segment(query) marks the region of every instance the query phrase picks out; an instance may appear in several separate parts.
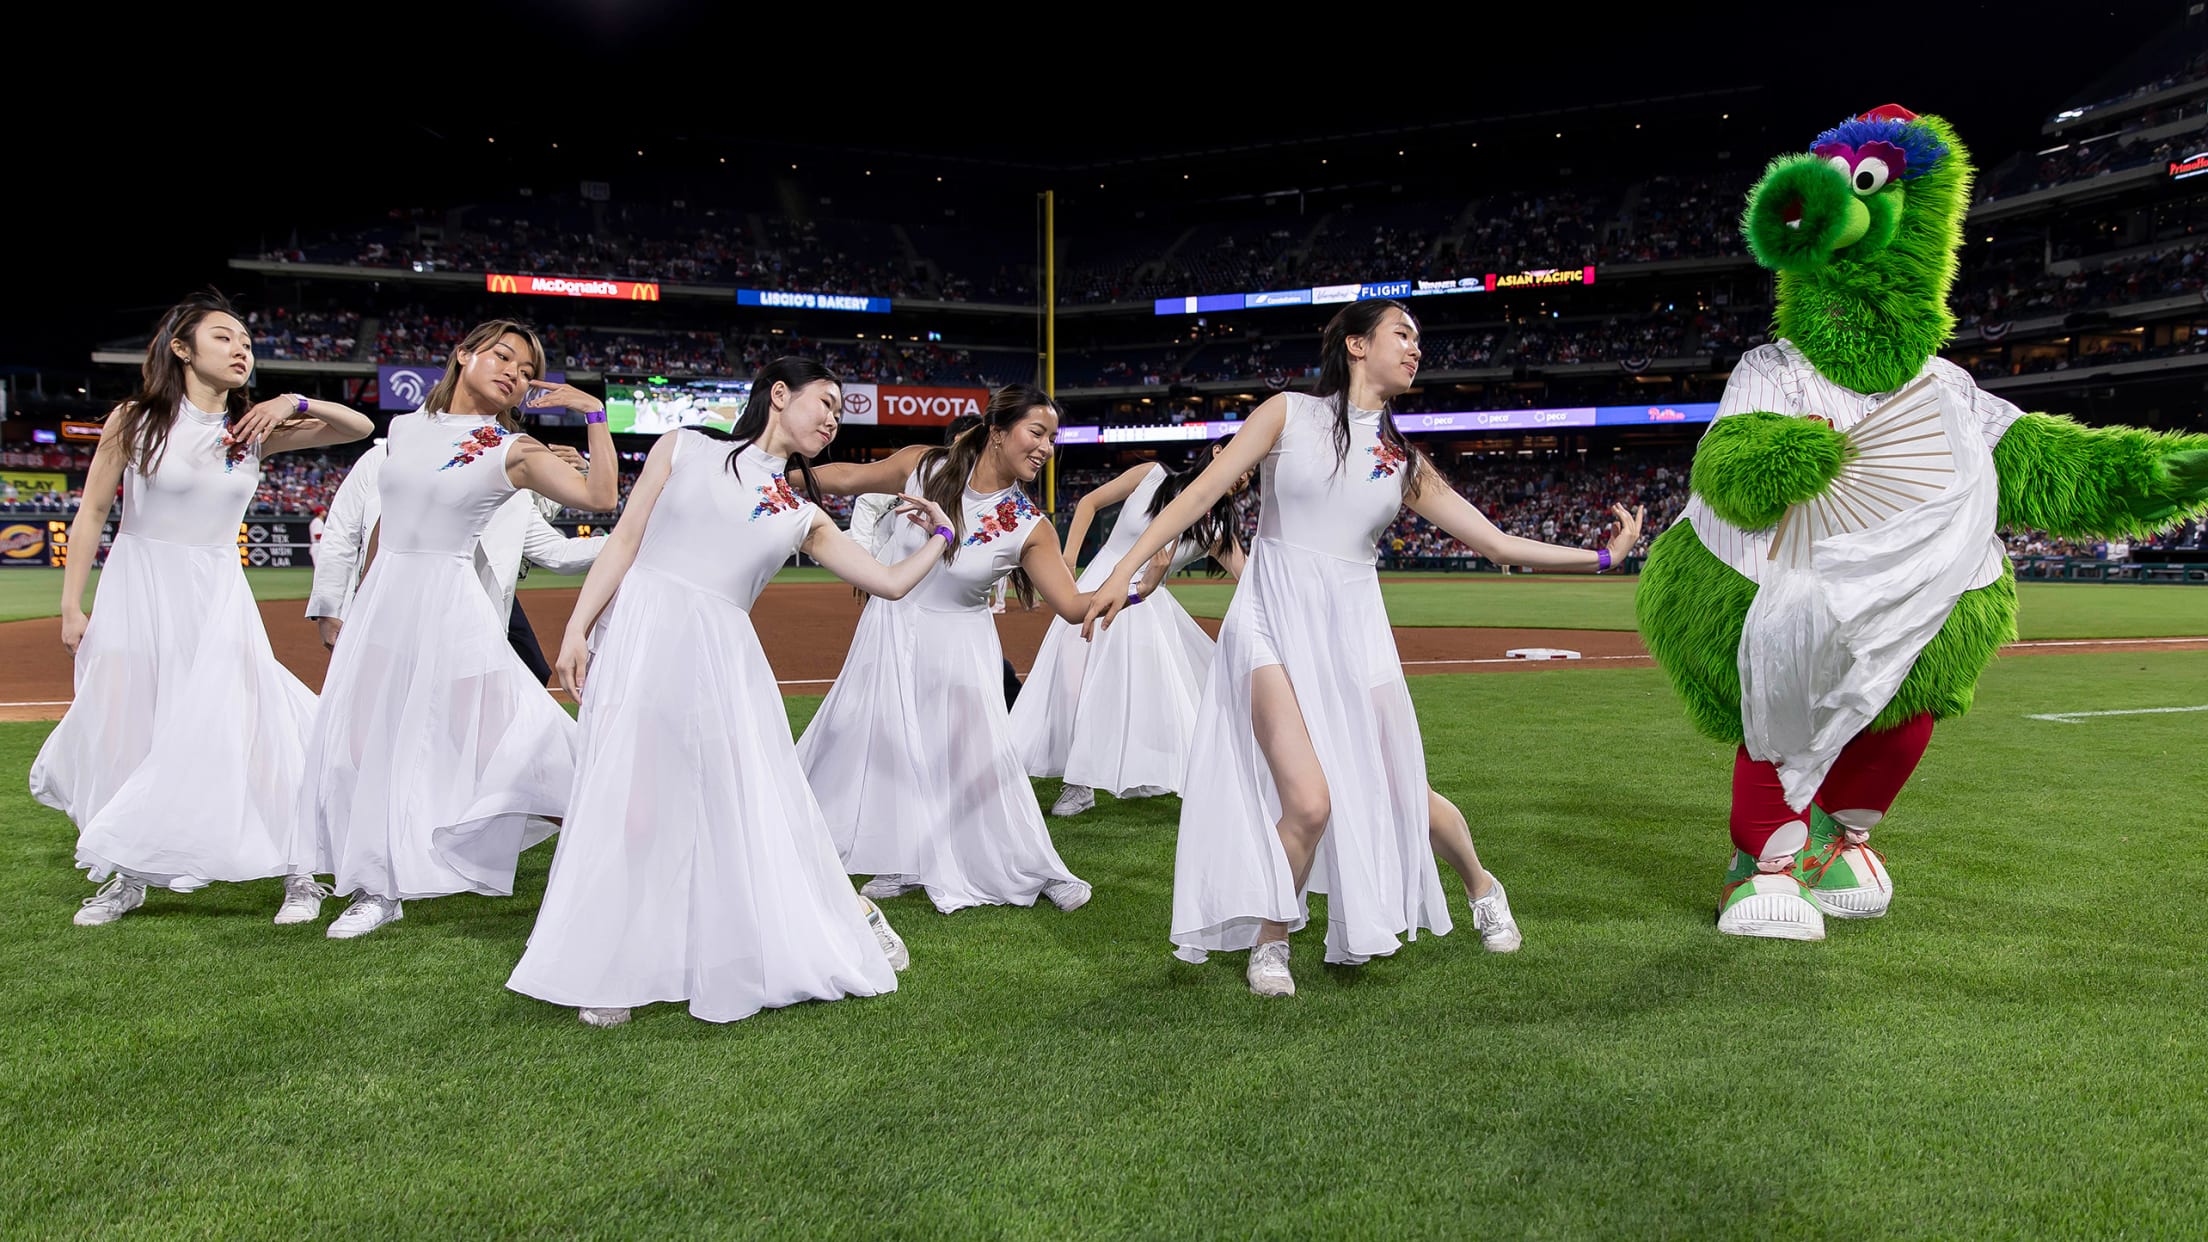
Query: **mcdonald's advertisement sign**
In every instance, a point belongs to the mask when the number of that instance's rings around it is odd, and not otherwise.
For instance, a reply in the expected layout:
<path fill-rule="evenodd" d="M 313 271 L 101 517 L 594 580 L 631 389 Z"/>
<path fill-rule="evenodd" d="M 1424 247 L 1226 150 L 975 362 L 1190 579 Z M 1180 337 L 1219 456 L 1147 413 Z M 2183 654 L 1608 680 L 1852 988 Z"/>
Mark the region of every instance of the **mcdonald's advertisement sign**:
<path fill-rule="evenodd" d="M 487 273 L 486 291 L 493 293 L 641 301 L 659 301 L 662 294 L 659 283 L 591 278 Z"/>

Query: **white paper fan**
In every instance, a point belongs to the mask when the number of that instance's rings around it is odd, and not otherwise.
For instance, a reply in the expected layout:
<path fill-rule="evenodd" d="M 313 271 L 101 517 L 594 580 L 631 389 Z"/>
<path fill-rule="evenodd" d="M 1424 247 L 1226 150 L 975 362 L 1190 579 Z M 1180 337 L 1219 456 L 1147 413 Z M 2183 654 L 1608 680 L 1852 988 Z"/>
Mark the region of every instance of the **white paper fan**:
<path fill-rule="evenodd" d="M 1941 420 L 1941 391 L 1928 375 L 1908 385 L 1845 433 L 1853 454 L 1826 490 L 1815 498 L 1790 507 L 1775 528 L 1768 559 L 1791 567 L 1808 568 L 1815 543 L 1831 536 L 1866 530 L 1941 495 L 1955 479 L 1953 449 Z"/>

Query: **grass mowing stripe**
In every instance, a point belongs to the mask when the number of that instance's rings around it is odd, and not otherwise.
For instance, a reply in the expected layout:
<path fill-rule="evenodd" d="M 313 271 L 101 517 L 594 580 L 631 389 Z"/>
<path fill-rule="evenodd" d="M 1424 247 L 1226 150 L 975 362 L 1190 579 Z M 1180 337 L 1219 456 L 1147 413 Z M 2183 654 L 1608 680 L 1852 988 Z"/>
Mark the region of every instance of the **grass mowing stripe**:
<path fill-rule="evenodd" d="M 786 1009 L 720 1028 L 660 1005 L 607 1033 L 501 987 L 534 918 L 550 851 L 525 856 L 518 896 L 415 902 L 402 923 L 357 943 L 267 925 L 280 897 L 275 882 L 163 895 L 109 929 L 74 929 L 66 917 L 89 888 L 70 870 L 70 827 L 14 785 L 0 803 L 0 1232 L 153 1235 L 364 1230 L 484 1234 L 617 1232 L 919 1236 L 1521 1234 L 1745 1237 L 1830 1232 L 2198 1235 L 2208 1222 L 2197 1188 L 2208 1106 L 2194 1090 L 2208 1063 L 2198 1032 L 2208 835 L 2198 818 L 2199 722 L 2186 716 L 2110 717 L 2083 731 L 2026 719 L 2036 713 L 2162 706 L 2208 678 L 2208 652 L 2001 660 L 1969 717 L 1941 725 L 1920 774 L 1879 836 L 1901 891 L 1887 920 L 1834 926 L 1822 946 L 1743 941 L 1714 934 L 1731 756 L 1691 734 L 1654 670 L 1412 678 L 1434 783 L 1465 808 L 1528 933 L 1519 955 L 1482 954 L 1453 890 L 1458 930 L 1351 971 L 1323 967 L 1315 934 L 1299 939 L 1293 1002 L 1248 997 L 1235 955 L 1188 967 L 1166 953 L 1177 802 L 1112 800 L 1051 828 L 1066 861 L 1098 887 L 1084 910 L 985 909 L 938 917 L 917 897 L 884 903 L 915 956 L 894 996 Z M 0 725 L 0 764 L 22 773 L 49 725 Z M 800 727 L 818 700 L 788 701 Z"/>

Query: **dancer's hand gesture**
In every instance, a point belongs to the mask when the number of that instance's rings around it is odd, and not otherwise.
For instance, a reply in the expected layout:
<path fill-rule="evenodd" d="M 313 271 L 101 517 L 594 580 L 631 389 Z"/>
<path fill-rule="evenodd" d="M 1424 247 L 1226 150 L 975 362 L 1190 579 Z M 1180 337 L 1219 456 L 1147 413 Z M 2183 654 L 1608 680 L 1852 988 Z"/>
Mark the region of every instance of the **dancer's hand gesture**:
<path fill-rule="evenodd" d="M 1132 592 L 1130 576 L 1121 568 L 1116 567 L 1110 577 L 1093 592 L 1087 615 L 1082 627 L 1082 635 L 1085 640 L 1093 639 L 1096 633 L 1103 629 L 1108 629 L 1109 625 L 1128 604 Z"/>
<path fill-rule="evenodd" d="M 300 399 L 294 394 L 284 394 L 255 404 L 224 432 L 224 443 L 228 446 L 259 445 L 278 426 L 296 415 Z"/>
<path fill-rule="evenodd" d="M 1619 519 L 1619 529 L 1608 545 L 1614 564 L 1621 566 L 1636 545 L 1640 537 L 1645 519 L 1645 506 L 1639 506 L 1629 512 L 1620 504 L 1613 504 L 1610 512 Z"/>
<path fill-rule="evenodd" d="M 564 634 L 556 666 L 559 683 L 576 702 L 581 702 L 590 655 L 587 635 L 570 630 Z"/>
<path fill-rule="evenodd" d="M 914 524 L 931 532 L 938 526 L 951 527 L 952 523 L 943 509 L 934 502 L 924 497 L 902 493 L 895 493 L 901 503 L 892 511 L 892 515 L 903 515 Z"/>
<path fill-rule="evenodd" d="M 551 405 L 586 414 L 604 409 L 603 401 L 570 385 L 531 380 L 528 385 L 528 394 L 521 404 L 531 406 Z"/>

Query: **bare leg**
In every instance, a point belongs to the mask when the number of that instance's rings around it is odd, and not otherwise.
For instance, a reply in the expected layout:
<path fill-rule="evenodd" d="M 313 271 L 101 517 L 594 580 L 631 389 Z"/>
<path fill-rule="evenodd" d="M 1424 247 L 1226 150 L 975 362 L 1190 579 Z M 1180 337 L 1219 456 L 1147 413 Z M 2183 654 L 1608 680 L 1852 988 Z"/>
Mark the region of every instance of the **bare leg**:
<path fill-rule="evenodd" d="M 1281 804 L 1281 817 L 1275 827 L 1287 856 L 1296 890 L 1300 893 L 1306 883 L 1331 814 L 1330 794 L 1296 696 L 1283 666 L 1269 664 L 1254 671 L 1250 682 L 1255 737 L 1270 769 Z M 1260 929 L 1259 944 L 1285 940 L 1289 929 L 1283 924 L 1269 921 Z"/>
<path fill-rule="evenodd" d="M 1469 898 L 1475 900 L 1486 894 L 1494 881 L 1480 863 L 1464 816 L 1456 806 L 1429 788 L 1429 832 L 1431 848 L 1462 878 Z"/>

